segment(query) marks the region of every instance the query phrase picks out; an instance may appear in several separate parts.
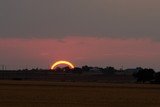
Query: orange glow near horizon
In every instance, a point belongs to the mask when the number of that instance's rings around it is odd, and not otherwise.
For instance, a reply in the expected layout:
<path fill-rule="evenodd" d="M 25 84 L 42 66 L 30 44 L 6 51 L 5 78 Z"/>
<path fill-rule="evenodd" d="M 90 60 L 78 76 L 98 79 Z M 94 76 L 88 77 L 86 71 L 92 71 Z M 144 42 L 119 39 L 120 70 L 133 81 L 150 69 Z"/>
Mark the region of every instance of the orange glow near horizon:
<path fill-rule="evenodd" d="M 72 69 L 74 69 L 75 68 L 73 64 L 71 62 L 65 61 L 58 61 L 54 63 L 51 67 L 52 71 L 53 70 L 57 67 L 56 66 L 63 64 L 67 65 Z"/>

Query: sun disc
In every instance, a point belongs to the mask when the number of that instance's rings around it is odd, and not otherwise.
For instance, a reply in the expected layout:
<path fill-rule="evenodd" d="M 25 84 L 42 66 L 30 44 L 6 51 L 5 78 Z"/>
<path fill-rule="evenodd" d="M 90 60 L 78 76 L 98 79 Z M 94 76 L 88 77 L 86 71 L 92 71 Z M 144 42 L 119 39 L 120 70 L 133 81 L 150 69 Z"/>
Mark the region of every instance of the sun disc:
<path fill-rule="evenodd" d="M 67 61 L 56 61 L 51 67 L 52 71 L 53 70 L 59 65 L 63 64 L 67 65 L 72 69 L 74 69 L 74 66 L 71 62 Z"/>

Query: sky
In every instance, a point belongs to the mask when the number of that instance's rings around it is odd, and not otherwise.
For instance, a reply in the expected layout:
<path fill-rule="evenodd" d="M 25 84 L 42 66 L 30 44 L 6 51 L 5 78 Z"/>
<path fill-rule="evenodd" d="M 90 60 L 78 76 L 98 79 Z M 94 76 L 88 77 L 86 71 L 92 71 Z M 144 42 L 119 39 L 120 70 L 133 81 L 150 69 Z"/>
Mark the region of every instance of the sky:
<path fill-rule="evenodd" d="M 0 0 L 0 65 L 6 65 L 8 69 L 31 68 L 37 67 L 42 68 L 49 68 L 51 64 L 58 60 L 67 60 L 73 62 L 76 66 L 80 66 L 84 65 L 105 67 L 106 66 L 113 66 L 117 68 L 123 67 L 126 68 L 133 68 L 140 66 L 160 70 L 160 34 L 159 30 L 160 26 L 160 15 L 159 13 L 160 9 L 160 0 Z"/>

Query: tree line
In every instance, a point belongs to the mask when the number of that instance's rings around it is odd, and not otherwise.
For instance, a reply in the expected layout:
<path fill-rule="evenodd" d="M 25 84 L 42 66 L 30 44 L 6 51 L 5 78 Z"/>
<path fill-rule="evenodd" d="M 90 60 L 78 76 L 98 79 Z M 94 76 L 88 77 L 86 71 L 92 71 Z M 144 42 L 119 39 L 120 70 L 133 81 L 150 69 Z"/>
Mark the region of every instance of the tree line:
<path fill-rule="evenodd" d="M 117 75 L 117 73 L 122 74 L 125 72 L 126 72 L 126 70 L 120 69 L 118 70 L 113 67 L 109 66 L 105 67 L 106 68 L 98 67 L 93 67 L 85 65 L 86 66 L 78 67 L 73 68 L 75 69 L 71 69 L 67 66 L 68 67 L 61 67 L 63 68 L 57 67 L 56 69 L 52 70 L 46 70 L 48 71 L 58 72 L 71 73 L 75 74 L 90 73 L 94 73 L 92 72 L 97 71 L 101 73 L 102 73 L 102 75 L 110 76 L 110 75 L 114 76 L 112 75 Z M 132 73 L 131 74 L 135 79 L 137 83 L 158 83 L 159 85 L 160 81 L 160 72 L 155 72 L 155 70 L 150 68 L 146 68 L 136 67 L 138 68 L 134 69 L 134 73 L 133 71 L 128 71 Z M 25 71 L 23 72 L 30 71 L 47 71 L 45 70 L 36 68 L 37 69 L 33 69 L 29 70 L 28 69 L 20 70 L 21 71 Z"/>
<path fill-rule="evenodd" d="M 135 70 L 135 72 L 133 72 L 132 76 L 135 78 L 137 83 L 160 83 L 160 72 L 155 72 L 155 70 L 151 68 L 145 68 L 137 67 Z M 93 69 L 96 68 L 97 68 L 97 70 L 105 75 L 115 75 L 117 71 L 118 72 L 122 73 L 126 71 L 122 69 L 118 70 L 113 67 L 109 66 L 105 67 L 106 68 L 94 67 L 90 67 L 86 65 L 87 66 L 82 66 L 81 68 L 77 67 L 73 69 L 71 69 L 68 67 L 60 68 L 56 68 L 55 71 L 60 72 L 64 71 L 65 72 L 79 73 L 80 74 L 84 72 L 88 72 L 91 71 L 91 73 Z"/>

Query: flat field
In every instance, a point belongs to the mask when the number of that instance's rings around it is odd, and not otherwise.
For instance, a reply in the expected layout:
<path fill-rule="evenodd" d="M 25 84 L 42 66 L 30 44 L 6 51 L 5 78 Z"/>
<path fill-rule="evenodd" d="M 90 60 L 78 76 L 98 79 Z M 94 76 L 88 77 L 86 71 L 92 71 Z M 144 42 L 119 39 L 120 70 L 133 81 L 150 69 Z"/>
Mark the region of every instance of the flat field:
<path fill-rule="evenodd" d="M 59 83 L 49 82 L 35 81 L 37 82 L 31 81 L 0 81 L 0 107 L 160 107 L 160 85 L 140 84 L 114 84 L 94 83 Z"/>

